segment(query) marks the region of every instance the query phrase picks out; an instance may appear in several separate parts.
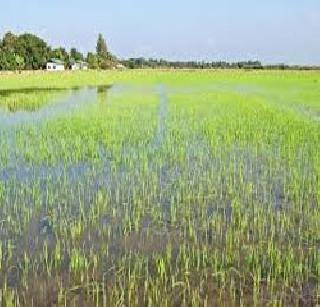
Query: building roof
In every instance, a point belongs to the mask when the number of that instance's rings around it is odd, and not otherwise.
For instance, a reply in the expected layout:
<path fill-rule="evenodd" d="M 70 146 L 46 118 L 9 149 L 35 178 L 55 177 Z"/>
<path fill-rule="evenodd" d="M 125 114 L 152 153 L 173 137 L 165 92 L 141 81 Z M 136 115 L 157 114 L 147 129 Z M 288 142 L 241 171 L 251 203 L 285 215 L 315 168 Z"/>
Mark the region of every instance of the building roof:
<path fill-rule="evenodd" d="M 49 60 L 48 63 L 53 63 L 59 65 L 65 65 L 65 62 L 58 59 L 53 58 Z"/>
<path fill-rule="evenodd" d="M 70 64 L 71 62 L 71 65 L 78 64 L 84 65 L 88 65 L 88 63 L 84 61 L 79 61 L 71 60 Z"/>

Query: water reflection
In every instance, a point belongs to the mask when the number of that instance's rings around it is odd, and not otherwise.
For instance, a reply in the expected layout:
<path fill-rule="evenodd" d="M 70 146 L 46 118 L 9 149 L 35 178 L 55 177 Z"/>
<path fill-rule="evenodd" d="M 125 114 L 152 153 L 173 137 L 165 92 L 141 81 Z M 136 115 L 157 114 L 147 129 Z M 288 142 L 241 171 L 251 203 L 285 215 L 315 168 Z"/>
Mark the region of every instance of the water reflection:
<path fill-rule="evenodd" d="M 107 102 L 108 95 L 108 91 L 109 91 L 111 87 L 109 86 L 98 86 L 97 89 L 97 96 L 98 102 L 102 104 L 106 102 Z"/>
<path fill-rule="evenodd" d="M 58 88 L 40 87 L 32 87 L 34 88 L 30 88 L 12 89 L 0 89 L 0 96 L 7 96 L 17 94 L 34 94 L 44 92 L 59 92 L 63 91 L 76 90 L 80 89 L 80 87 L 62 88 Z"/>
<path fill-rule="evenodd" d="M 96 101 L 103 103 L 107 101 L 107 94 L 111 86 L 99 86 L 97 87 L 89 87 L 65 89 L 60 88 L 56 89 L 31 88 L 15 90 L 0 90 L 0 98 L 11 95 L 20 94 L 32 94 L 37 93 L 40 95 L 45 91 L 60 91 L 65 92 L 65 95 L 53 98 L 49 103 L 37 109 L 29 111 L 23 110 L 18 110 L 15 112 L 8 112 L 7 110 L 0 108 L 0 128 L 13 127 L 22 124 L 26 124 L 30 123 L 34 124 L 51 118 L 71 112 L 85 105 L 96 103 Z"/>

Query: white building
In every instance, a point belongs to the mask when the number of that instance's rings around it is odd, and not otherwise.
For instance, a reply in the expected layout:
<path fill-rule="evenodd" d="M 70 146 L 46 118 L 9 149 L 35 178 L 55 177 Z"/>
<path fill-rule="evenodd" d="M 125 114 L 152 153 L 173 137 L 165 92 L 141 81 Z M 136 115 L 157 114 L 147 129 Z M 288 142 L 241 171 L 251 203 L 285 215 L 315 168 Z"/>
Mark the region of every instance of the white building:
<path fill-rule="evenodd" d="M 88 63 L 83 61 L 74 61 L 76 62 L 72 62 L 71 65 L 71 70 L 88 70 Z"/>
<path fill-rule="evenodd" d="M 49 71 L 64 71 L 65 69 L 65 63 L 63 61 L 56 59 L 51 59 L 48 63 L 47 61 L 46 70 Z"/>
<path fill-rule="evenodd" d="M 126 68 L 123 64 L 119 63 L 118 63 L 115 68 L 121 70 L 127 69 Z"/>

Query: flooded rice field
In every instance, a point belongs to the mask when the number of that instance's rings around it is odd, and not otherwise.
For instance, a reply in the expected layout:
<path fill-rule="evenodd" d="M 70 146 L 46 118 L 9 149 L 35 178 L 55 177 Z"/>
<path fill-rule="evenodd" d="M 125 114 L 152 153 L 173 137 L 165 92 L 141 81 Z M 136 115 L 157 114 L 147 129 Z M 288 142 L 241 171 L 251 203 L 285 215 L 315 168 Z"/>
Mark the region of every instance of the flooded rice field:
<path fill-rule="evenodd" d="M 220 72 L 215 75 L 184 72 L 126 72 L 121 75 L 109 75 L 110 81 L 94 85 L 90 82 L 67 80 L 65 86 L 57 81 L 26 88 L 0 88 L 0 305 L 9 306 L 162 306 L 315 305 L 319 303 L 320 253 L 320 127 L 317 118 L 320 94 L 315 82 L 310 82 L 315 76 L 284 73 L 284 76 L 266 72 L 251 77 L 248 73 L 234 74 Z"/>

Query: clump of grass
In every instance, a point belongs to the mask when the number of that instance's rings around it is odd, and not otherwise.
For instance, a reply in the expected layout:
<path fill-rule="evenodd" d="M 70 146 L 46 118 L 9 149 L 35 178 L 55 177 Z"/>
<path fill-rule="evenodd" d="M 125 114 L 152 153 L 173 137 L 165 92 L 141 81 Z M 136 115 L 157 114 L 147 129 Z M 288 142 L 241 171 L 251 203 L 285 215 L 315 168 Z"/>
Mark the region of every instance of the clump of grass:
<path fill-rule="evenodd" d="M 34 111 L 57 100 L 58 97 L 62 95 L 61 92 L 49 91 L 38 91 L 34 93 L 28 93 L 20 92 L 14 93 L 14 92 L 7 95 L 0 95 L 0 108 L 4 109 L 10 112 L 25 111 Z"/>

